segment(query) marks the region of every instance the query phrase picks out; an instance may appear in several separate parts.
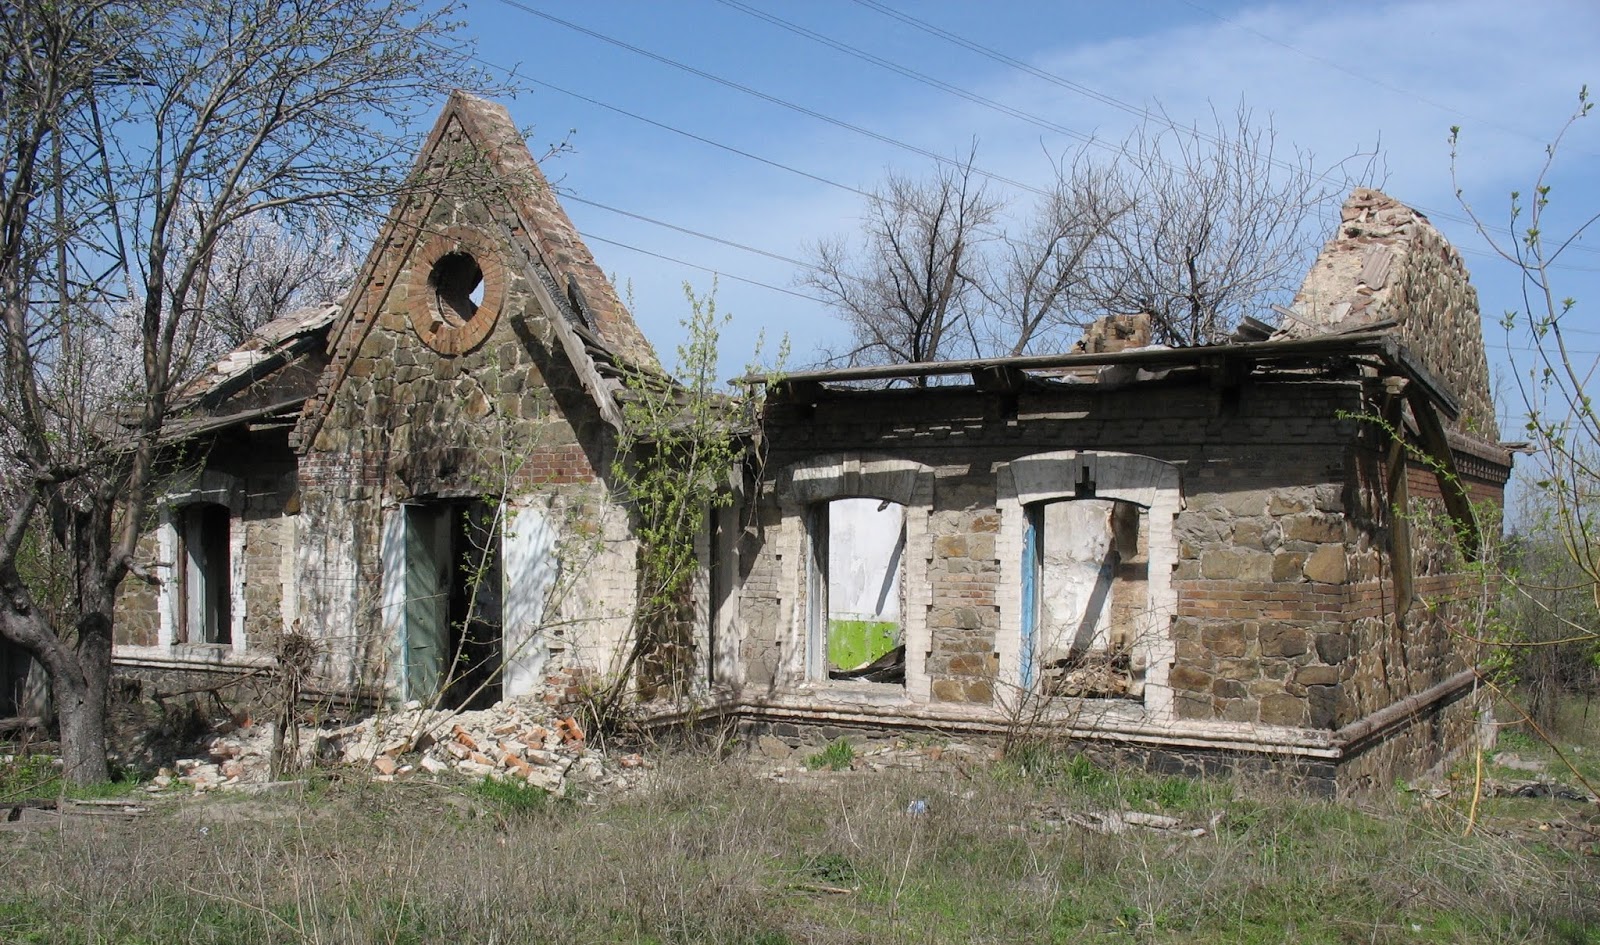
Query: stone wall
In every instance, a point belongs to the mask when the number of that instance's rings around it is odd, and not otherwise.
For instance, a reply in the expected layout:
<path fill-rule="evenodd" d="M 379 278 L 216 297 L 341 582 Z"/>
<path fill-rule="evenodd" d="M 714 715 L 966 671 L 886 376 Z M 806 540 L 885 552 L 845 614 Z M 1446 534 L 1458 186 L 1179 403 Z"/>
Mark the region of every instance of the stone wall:
<path fill-rule="evenodd" d="M 934 701 L 993 704 L 999 667 L 996 642 L 999 626 L 996 590 L 1000 577 L 1000 563 L 996 554 L 996 536 L 1000 529 L 1000 516 L 992 496 L 982 505 L 970 484 L 958 481 L 938 490 L 931 522 L 932 554 L 928 564 L 928 578 L 932 585 L 928 621 L 931 637 L 926 666 Z M 940 472 L 955 471 L 948 466 Z"/>
<path fill-rule="evenodd" d="M 160 585 L 131 576 L 124 578 L 118 590 L 115 606 L 114 638 L 116 646 L 131 646 L 153 647 L 158 645 L 160 632 L 162 589 Z M 142 568 L 152 570 L 159 556 L 157 536 L 153 528 L 142 533 L 135 550 L 135 558 Z"/>
<path fill-rule="evenodd" d="M 1278 732 L 1325 746 L 1336 731 L 1443 681 L 1466 666 L 1444 623 L 1452 613 L 1448 600 L 1473 591 L 1449 557 L 1428 541 L 1417 541 L 1417 592 L 1441 608 L 1417 608 L 1404 623 L 1396 620 L 1388 517 L 1371 478 L 1388 450 L 1375 428 L 1354 418 L 1374 412 L 1379 389 L 1359 379 L 1304 379 L 1246 386 L 1225 405 L 1201 374 L 1186 382 L 1181 376 L 1115 390 L 1026 392 L 1009 405 L 1004 396 L 965 390 L 885 391 L 869 395 L 824 395 L 814 403 L 769 406 L 767 470 L 781 470 L 819 451 L 854 451 L 923 465 L 933 471 L 927 543 L 906 550 L 925 561 L 928 580 L 925 701 L 908 692 L 907 713 L 921 700 L 940 717 L 1001 719 L 1015 704 L 1016 612 L 1021 543 L 996 529 L 1007 507 L 999 471 L 1018 460 L 1067 448 L 1152 458 L 1178 470 L 1183 508 L 1165 522 L 1149 514 L 1143 539 L 1155 543 L 1165 528 L 1176 549 L 1170 577 L 1177 608 L 1157 624 L 1168 645 L 1165 665 L 1152 668 L 1150 686 L 1130 700 L 1077 700 L 1068 718 L 1096 717 L 1089 704 L 1126 706 L 1112 715 L 1205 736 Z M 780 670 L 795 654 L 777 652 L 805 641 L 765 634 L 764 626 L 803 623 L 805 606 L 794 557 L 804 548 L 804 503 L 787 496 L 777 473 L 748 490 L 758 500 L 739 550 L 746 682 L 758 682 L 767 694 L 797 691 Z M 843 720 L 852 695 L 801 687 L 822 719 Z M 1492 499 L 1502 490 L 1507 467 L 1484 460 L 1469 482 L 1475 494 Z M 1340 763 L 1306 761 L 1330 794 Z M 1391 752 L 1367 761 L 1374 771 L 1404 764 Z M 1214 759 L 1248 756 L 1218 748 Z"/>
<path fill-rule="evenodd" d="M 1498 438 L 1477 296 L 1460 253 L 1419 213 L 1379 191 L 1357 187 L 1342 207 L 1340 225 L 1317 259 L 1293 301 L 1297 319 L 1284 326 L 1295 335 L 1395 320 L 1398 339 L 1447 385 L 1463 406 L 1458 427 L 1493 444 Z"/>
<path fill-rule="evenodd" d="M 502 496 L 516 508 L 538 505 L 564 561 L 552 589 L 551 632 L 538 642 L 540 672 L 557 676 L 568 658 L 605 672 L 625 631 L 633 590 L 634 546 L 625 516 L 613 506 L 608 485 L 616 439 L 563 348 L 540 298 L 567 305 L 567 295 L 538 261 L 511 202 L 487 183 L 476 189 L 449 185 L 407 214 L 369 266 L 372 276 L 354 316 L 331 341 L 336 353 L 319 408 L 323 414 L 300 470 L 304 521 L 317 532 L 304 542 L 299 571 L 306 579 L 298 605 L 303 622 L 353 659 L 333 669 L 350 683 L 395 682 L 398 666 L 392 622 L 385 626 L 385 579 L 396 574 L 394 562 L 384 562 L 385 525 L 403 503 L 416 498 Z M 444 256 L 468 252 L 482 271 L 483 302 L 466 316 L 445 311 L 435 282 Z M 440 135 L 437 166 L 468 169 L 477 166 L 478 155 L 462 128 L 447 123 Z M 578 318 L 565 309 L 553 317 Z"/>
<path fill-rule="evenodd" d="M 809 407 L 774 406 L 768 419 L 769 470 L 804 456 L 809 443 L 895 456 L 926 464 L 935 471 L 927 548 L 907 548 L 926 559 L 929 582 L 927 670 L 932 701 L 995 705 L 998 661 L 1016 627 L 1000 625 L 1001 586 L 1016 583 L 1014 551 L 996 547 L 1001 508 L 995 469 L 1019 457 L 1070 447 L 1151 456 L 1180 468 L 1185 508 L 1173 523 L 1148 522 L 1145 529 L 1173 528 L 1179 543 L 1177 568 L 1171 576 L 1179 590 L 1180 610 L 1165 631 L 1182 649 L 1173 683 L 1179 717 L 1294 725 L 1312 721 L 1308 700 L 1328 701 L 1306 686 L 1331 684 L 1316 643 L 1340 621 L 1318 594 L 1344 583 L 1346 527 L 1342 515 L 1355 423 L 1337 418 L 1339 409 L 1360 409 L 1359 387 L 1338 383 L 1283 385 L 1259 396 L 1246 389 L 1234 414 L 1220 417 L 1212 394 L 1199 383 L 1154 385 L 1135 391 L 1023 395 L 1012 418 L 996 396 L 948 391 L 884 392 L 884 402 L 864 411 L 847 397 Z M 780 497 L 771 487 L 751 491 L 764 498 L 755 519 L 767 541 L 752 530 L 741 548 L 741 620 L 754 636 L 746 641 L 746 680 L 770 680 L 773 661 L 752 658 L 775 642 L 760 638 L 769 614 L 789 611 L 779 545 L 769 537 L 783 528 L 794 531 L 787 548 L 798 549 L 805 524 L 775 507 Z M 1274 593 L 1285 599 L 1277 609 L 1265 606 Z M 1341 658 L 1330 638 L 1322 651 Z"/>
<path fill-rule="evenodd" d="M 280 433 L 248 440 L 230 433 L 206 446 L 203 463 L 193 457 L 164 471 L 148 517 L 151 523 L 141 536 L 134 555 L 141 569 L 157 578 L 154 583 L 129 575 L 119 588 L 115 616 L 116 643 L 120 647 L 148 648 L 182 646 L 171 618 L 176 613 L 179 575 L 178 548 L 175 531 L 162 544 L 162 529 L 172 530 L 172 521 L 184 503 L 195 497 L 194 487 L 202 475 L 207 483 L 229 482 L 236 507 L 230 508 L 231 553 L 243 553 L 242 561 L 231 562 L 236 584 L 231 593 L 235 608 L 242 607 L 242 626 L 236 626 L 243 639 L 235 639 L 233 650 L 257 650 L 264 639 L 292 624 L 292 615 L 286 616 L 282 605 L 297 582 L 287 565 L 293 554 L 294 512 L 298 507 L 294 458 Z"/>
<path fill-rule="evenodd" d="M 1482 739 L 1482 719 L 1492 703 L 1485 690 L 1466 688 L 1424 709 L 1395 728 L 1348 747 L 1338 769 L 1336 789 L 1340 797 L 1357 797 L 1392 789 L 1397 779 L 1411 779 L 1453 763 Z M 1492 730 L 1484 747 L 1492 747 Z"/>

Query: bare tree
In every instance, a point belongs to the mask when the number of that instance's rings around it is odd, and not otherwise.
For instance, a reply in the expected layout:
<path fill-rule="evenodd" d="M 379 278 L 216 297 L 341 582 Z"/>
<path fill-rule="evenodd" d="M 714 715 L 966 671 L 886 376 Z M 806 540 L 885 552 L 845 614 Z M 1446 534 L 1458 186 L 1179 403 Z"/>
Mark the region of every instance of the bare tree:
<path fill-rule="evenodd" d="M 1129 138 L 1101 181 L 1108 193 L 1102 198 L 1125 207 L 1096 246 L 1089 305 L 1099 314 L 1150 314 L 1154 341 L 1177 345 L 1204 344 L 1230 329 L 1246 314 L 1265 314 L 1273 301 L 1290 299 L 1322 237 L 1321 229 L 1306 225 L 1340 198 L 1352 182 L 1342 176 L 1315 172 L 1310 154 L 1298 150 L 1281 157 L 1272 123 L 1258 126 L 1243 105 L 1230 118 L 1213 112 L 1213 130 L 1184 129 L 1169 121 L 1143 127 Z"/>
<path fill-rule="evenodd" d="M 1042 350 L 1063 350 L 1076 338 L 1067 336 L 1092 321 L 1095 304 L 1096 267 L 1105 264 L 1100 248 L 1111 228 L 1133 209 L 1133 199 L 1107 184 L 1107 172 L 1088 161 L 1083 151 L 1060 163 L 1052 192 L 1040 200 L 1020 236 L 1004 235 L 989 244 L 988 265 L 976 289 L 985 302 L 982 315 L 974 319 L 974 331 L 981 338 L 980 353 L 1016 355 Z"/>
<path fill-rule="evenodd" d="M 817 291 L 846 321 L 852 333 L 852 347 L 839 358 L 849 363 L 919 362 L 947 358 L 971 348 L 968 302 L 980 273 L 982 231 L 994 222 L 999 206 L 973 172 L 970 157 L 963 165 L 946 167 L 925 182 L 891 174 L 869 202 L 863 222 L 864 246 L 857 252 L 841 239 L 821 242 L 813 250 L 814 266 L 801 277 L 801 283 Z"/>
<path fill-rule="evenodd" d="M 957 170 L 943 169 L 924 183 L 893 174 L 870 199 L 859 251 L 838 240 L 817 246 L 811 270 L 799 278 L 846 320 L 854 345 L 840 359 L 852 363 L 932 360 L 966 354 L 997 356 L 1066 348 L 1072 332 L 1105 315 L 1150 314 L 1154 341 L 1176 345 L 1205 344 L 1251 313 L 1266 315 L 1274 301 L 1289 299 L 1321 238 L 1318 213 L 1333 206 L 1354 179 L 1340 171 L 1319 174 L 1304 151 L 1280 157 L 1271 123 L 1258 127 L 1243 107 L 1228 120 L 1214 114 L 1211 132 L 1157 121 L 1135 133 L 1110 161 L 1083 149 L 1059 161 L 1053 186 L 1014 230 L 997 231 L 1002 206 L 975 181 L 971 158 Z"/>
<path fill-rule="evenodd" d="M 354 230 L 325 219 L 313 219 L 310 226 L 292 226 L 270 213 L 247 219 L 223 233 L 212 251 L 207 278 L 209 289 L 203 324 L 213 338 L 203 354 L 209 357 L 243 343 L 262 324 L 314 303 L 340 301 L 350 289 L 361 261 L 361 245 L 370 234 L 368 227 Z"/>
<path fill-rule="evenodd" d="M 0 145 L 0 301 L 5 351 L 0 435 L 11 452 L 0 483 L 0 635 L 29 651 L 48 674 L 60 726 L 66 779 L 80 784 L 106 779 L 105 699 L 111 671 L 113 601 L 123 577 L 138 574 L 133 554 L 155 492 L 163 429 L 213 304 L 216 254 L 233 232 L 268 212 L 287 225 L 313 218 L 358 223 L 404 188 L 414 144 L 404 132 L 452 83 L 478 80 L 456 48 L 450 12 L 411 1 L 373 5 L 354 0 L 149 0 L 0 4 Z M 28 556 L 47 553 L 68 568 L 69 600 L 52 600 L 34 578 Z M 119 342 L 131 345 L 120 374 L 101 363 Z"/>

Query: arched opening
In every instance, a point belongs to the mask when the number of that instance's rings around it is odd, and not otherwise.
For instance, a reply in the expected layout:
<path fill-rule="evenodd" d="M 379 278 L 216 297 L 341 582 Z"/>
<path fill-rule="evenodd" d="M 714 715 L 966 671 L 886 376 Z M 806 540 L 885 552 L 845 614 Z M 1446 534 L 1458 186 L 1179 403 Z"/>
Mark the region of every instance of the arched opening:
<path fill-rule="evenodd" d="M 906 505 L 886 499 L 851 497 L 814 503 L 810 511 L 809 625 L 808 674 L 814 680 L 840 680 L 905 685 L 906 661 L 903 614 L 906 535 Z"/>
<path fill-rule="evenodd" d="M 1104 697 L 1135 696 L 1133 654 L 1152 630 L 1150 585 L 1150 526 L 1148 508 L 1122 499 L 1068 498 L 1029 504 L 1024 538 L 1022 684 L 1048 695 Z"/>

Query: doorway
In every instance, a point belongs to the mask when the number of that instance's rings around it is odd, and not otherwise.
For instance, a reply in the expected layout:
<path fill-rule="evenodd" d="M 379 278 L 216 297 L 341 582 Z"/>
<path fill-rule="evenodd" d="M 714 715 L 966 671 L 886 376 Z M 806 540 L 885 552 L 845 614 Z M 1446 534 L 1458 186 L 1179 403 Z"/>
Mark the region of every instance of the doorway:
<path fill-rule="evenodd" d="M 404 653 L 407 697 L 451 709 L 481 709 L 499 702 L 503 691 L 503 639 L 501 543 L 497 507 L 478 499 L 432 499 L 405 506 L 405 584 Z"/>

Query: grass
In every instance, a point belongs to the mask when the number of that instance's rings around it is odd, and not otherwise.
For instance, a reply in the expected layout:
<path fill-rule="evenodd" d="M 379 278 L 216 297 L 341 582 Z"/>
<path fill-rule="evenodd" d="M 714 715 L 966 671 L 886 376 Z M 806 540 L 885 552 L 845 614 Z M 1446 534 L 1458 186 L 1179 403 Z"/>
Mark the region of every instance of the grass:
<path fill-rule="evenodd" d="M 471 793 L 488 802 L 505 815 L 529 815 L 546 812 L 558 801 L 545 789 L 524 782 L 506 778 L 486 778 L 472 784 Z"/>
<path fill-rule="evenodd" d="M 1600 942 L 1596 860 L 1488 828 L 1464 838 L 1462 808 L 1395 795 L 1372 807 L 1320 803 L 1230 781 L 1179 781 L 1099 768 L 1042 752 L 1023 763 L 918 772 L 891 770 L 774 784 L 752 766 L 691 757 L 662 757 L 652 786 L 620 797 L 568 802 L 500 781 L 453 788 L 425 782 L 333 782 L 311 802 L 280 797 L 196 799 L 135 820 L 72 818 L 47 833 L 0 833 L 0 942 L 392 942 L 471 941 L 701 943 L 1185 942 Z M 1108 836 L 1046 820 L 1040 811 L 1094 812 L 1160 809 L 1196 826 L 1222 815 L 1205 837 L 1141 829 Z M 911 799 L 926 799 L 926 815 L 906 814 Z"/>
<path fill-rule="evenodd" d="M 60 770 L 52 756 L 41 754 L 17 754 L 0 763 L 0 803 L 56 798 L 62 796 L 76 800 L 107 799 L 125 796 L 138 788 L 140 782 L 131 774 L 118 773 L 112 781 L 93 785 L 65 785 L 62 780 Z"/>
<path fill-rule="evenodd" d="M 807 757 L 806 766 L 813 770 L 821 770 L 842 771 L 850 768 L 855 757 L 854 747 L 846 740 L 841 738 L 835 740 L 818 752 Z"/>

